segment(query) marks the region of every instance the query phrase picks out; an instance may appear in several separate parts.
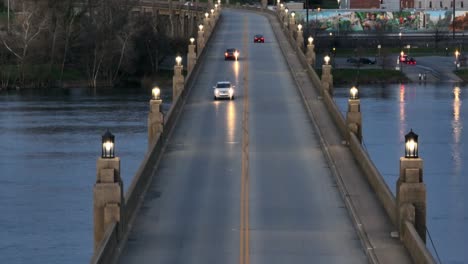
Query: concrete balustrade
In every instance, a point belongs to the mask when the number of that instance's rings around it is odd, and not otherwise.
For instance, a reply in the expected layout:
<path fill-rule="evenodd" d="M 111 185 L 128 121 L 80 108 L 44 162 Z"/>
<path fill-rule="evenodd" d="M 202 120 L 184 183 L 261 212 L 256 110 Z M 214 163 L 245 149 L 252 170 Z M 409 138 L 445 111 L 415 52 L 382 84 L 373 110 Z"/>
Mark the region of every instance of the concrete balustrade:
<path fill-rule="evenodd" d="M 162 154 L 166 138 L 175 125 L 177 119 L 181 112 L 187 96 L 188 91 L 192 88 L 198 74 L 200 66 L 196 63 L 193 68 L 187 75 L 186 81 L 182 85 L 179 95 L 173 99 L 171 107 L 163 118 L 160 108 L 162 102 L 160 99 L 150 100 L 150 112 L 148 118 L 148 123 L 155 128 L 151 133 L 152 135 L 149 141 L 153 141 L 145 155 L 124 197 L 123 194 L 123 184 L 120 175 L 120 158 L 100 158 L 97 163 L 97 178 L 94 190 L 94 253 L 90 262 L 91 264 L 110 263 L 114 263 L 118 257 L 119 253 L 119 249 L 127 238 L 129 230 L 133 222 L 136 213 L 141 205 L 141 198 L 145 193 L 152 179 L 154 171 Z M 197 39 L 197 44 L 205 45 L 205 40 L 208 41 L 209 37 L 204 38 L 202 30 L 202 38 Z M 199 61 L 203 61 L 205 55 L 201 48 L 198 51 Z M 182 72 L 182 64 L 177 69 L 177 74 Z M 214 30 L 216 27 L 216 23 L 214 23 Z M 150 117 L 154 114 L 154 118 Z M 150 131 L 148 135 L 150 138 Z"/>
<path fill-rule="evenodd" d="M 420 263 L 433 264 L 437 263 L 425 245 L 425 229 L 423 236 L 422 232 L 426 219 L 425 187 L 422 181 L 422 161 L 419 165 L 417 160 L 408 163 L 405 161 L 400 164 L 400 178 L 397 184 L 398 196 L 398 203 L 382 176 L 373 163 L 367 152 L 363 147 L 357 135 L 349 130 L 345 120 L 336 104 L 329 93 L 323 93 L 323 97 L 323 101 L 331 117 L 344 138 L 349 138 L 348 145 L 356 161 L 364 172 L 364 175 L 380 201 L 393 224 L 399 228 L 400 234 L 400 238 L 410 254 L 415 263 Z M 298 58 L 302 65 L 307 68 L 307 73 L 317 92 L 322 93 L 323 91 L 323 83 L 310 65 L 316 63 L 311 61 L 312 56 L 297 52 Z M 295 47 L 296 51 L 300 50 L 292 37 L 286 32 L 290 46 Z M 267 11 L 276 17 L 280 23 L 284 25 L 284 17 L 279 13 L 271 12 Z M 308 47 L 308 52 L 314 48 L 310 41 Z M 419 171 L 419 182 L 415 179 Z M 406 183 L 408 174 L 410 180 Z"/>

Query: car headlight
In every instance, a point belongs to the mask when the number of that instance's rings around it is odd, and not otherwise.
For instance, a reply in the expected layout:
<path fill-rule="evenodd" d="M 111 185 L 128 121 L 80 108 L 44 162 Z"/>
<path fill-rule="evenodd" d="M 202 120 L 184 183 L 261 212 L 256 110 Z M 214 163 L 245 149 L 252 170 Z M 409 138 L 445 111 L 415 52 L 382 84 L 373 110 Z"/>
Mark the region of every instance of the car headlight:
<path fill-rule="evenodd" d="M 234 91 L 231 87 L 229 90 L 229 94 L 231 95 L 235 92 Z"/>
<path fill-rule="evenodd" d="M 219 91 L 217 90 L 215 90 L 215 94 L 218 95 L 219 95 Z"/>

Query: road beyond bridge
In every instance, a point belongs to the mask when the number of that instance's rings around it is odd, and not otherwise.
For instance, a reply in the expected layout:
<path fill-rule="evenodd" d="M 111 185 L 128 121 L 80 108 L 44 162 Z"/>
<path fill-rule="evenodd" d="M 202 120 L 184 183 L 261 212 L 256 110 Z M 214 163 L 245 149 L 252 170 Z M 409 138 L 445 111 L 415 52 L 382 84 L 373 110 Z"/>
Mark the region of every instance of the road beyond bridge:
<path fill-rule="evenodd" d="M 278 21 L 250 12 L 225 10 L 217 28 L 206 48 L 200 71 L 160 162 L 120 257 L 119 263 L 308 263 L 369 263 L 368 257 L 380 263 L 411 263 L 409 256 L 399 239 L 389 237 L 395 228 L 349 153 L 331 119 L 326 120 L 326 110 L 319 102 L 311 83 L 307 78 L 291 47 L 280 31 Z M 229 80 L 235 84 L 237 95 L 235 101 L 213 101 L 211 88 L 218 80 Z M 236 62 L 224 61 L 224 50 L 231 47 L 240 49 L 240 60 Z M 259 33 L 267 38 L 264 44 L 253 44 L 252 36 Z M 347 188 L 344 201 L 339 190 L 344 182 Z M 329 163 L 329 153 L 340 158 L 339 162 Z M 328 155 L 323 150 L 323 139 L 328 141 Z M 317 120 L 311 120 L 311 111 L 320 116 Z M 353 213 L 348 211 L 350 199 L 354 205 Z M 347 179 L 336 178 L 336 171 Z M 310 107 L 304 107 L 304 98 Z M 307 95 L 301 90 L 308 87 Z"/>

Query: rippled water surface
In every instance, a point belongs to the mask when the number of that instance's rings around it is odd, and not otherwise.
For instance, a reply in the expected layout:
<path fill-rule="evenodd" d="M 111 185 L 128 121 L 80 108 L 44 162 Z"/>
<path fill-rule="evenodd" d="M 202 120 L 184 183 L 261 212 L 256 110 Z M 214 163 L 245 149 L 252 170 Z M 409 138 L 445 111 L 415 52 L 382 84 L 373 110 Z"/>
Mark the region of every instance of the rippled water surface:
<path fill-rule="evenodd" d="M 116 136 L 116 155 L 120 157 L 124 186 L 128 186 L 144 155 L 147 145 L 147 132 L 146 127 L 148 107 L 148 93 L 140 89 L 108 90 L 97 92 L 79 88 L 70 90 L 34 91 L 0 93 L 0 213 L 0 264 L 32 263 L 43 264 L 88 263 L 91 257 L 93 244 L 92 191 L 96 176 L 96 161 L 100 154 L 101 135 L 108 129 Z"/>
<path fill-rule="evenodd" d="M 419 155 L 424 161 L 423 175 L 427 190 L 427 216 L 428 228 L 438 254 L 443 263 L 468 263 L 468 168 L 466 164 L 468 160 L 468 88 L 450 83 L 438 84 L 415 84 L 376 86 L 361 86 L 359 90 L 361 99 L 361 109 L 363 121 L 363 141 L 372 159 L 394 193 L 399 171 L 399 158 L 404 155 L 404 136 L 411 129 L 419 135 Z M 335 89 L 335 99 L 344 115 L 347 110 L 347 100 L 349 87 Z M 428 237 L 427 243 L 429 248 L 436 254 Z"/>

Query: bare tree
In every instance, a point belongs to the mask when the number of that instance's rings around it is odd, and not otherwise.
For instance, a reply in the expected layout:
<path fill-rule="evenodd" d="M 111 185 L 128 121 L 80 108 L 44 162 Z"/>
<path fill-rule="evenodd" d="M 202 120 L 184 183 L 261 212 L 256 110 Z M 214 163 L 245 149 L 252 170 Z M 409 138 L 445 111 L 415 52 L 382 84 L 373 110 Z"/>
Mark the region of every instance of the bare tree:
<path fill-rule="evenodd" d="M 23 5 L 23 10 L 17 13 L 14 21 L 12 21 L 10 31 L 5 35 L 1 35 L 0 37 L 3 44 L 10 53 L 16 57 L 19 76 L 19 86 L 25 86 L 25 65 L 26 65 L 29 53 L 31 47 L 38 44 L 40 34 L 46 30 L 49 18 L 37 4 L 31 3 L 28 5 Z"/>

